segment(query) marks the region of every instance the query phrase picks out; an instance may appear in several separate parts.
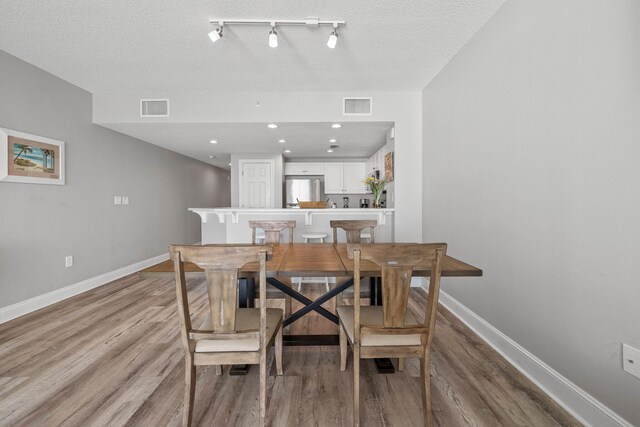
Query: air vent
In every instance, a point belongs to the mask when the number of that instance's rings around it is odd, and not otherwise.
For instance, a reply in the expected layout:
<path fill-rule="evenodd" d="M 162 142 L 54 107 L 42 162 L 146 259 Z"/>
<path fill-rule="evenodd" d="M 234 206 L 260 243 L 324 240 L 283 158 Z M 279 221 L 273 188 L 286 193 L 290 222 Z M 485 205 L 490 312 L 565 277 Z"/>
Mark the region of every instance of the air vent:
<path fill-rule="evenodd" d="M 372 98 L 343 98 L 343 115 L 372 115 Z"/>
<path fill-rule="evenodd" d="M 169 99 L 140 99 L 140 105 L 141 117 L 169 117 Z"/>

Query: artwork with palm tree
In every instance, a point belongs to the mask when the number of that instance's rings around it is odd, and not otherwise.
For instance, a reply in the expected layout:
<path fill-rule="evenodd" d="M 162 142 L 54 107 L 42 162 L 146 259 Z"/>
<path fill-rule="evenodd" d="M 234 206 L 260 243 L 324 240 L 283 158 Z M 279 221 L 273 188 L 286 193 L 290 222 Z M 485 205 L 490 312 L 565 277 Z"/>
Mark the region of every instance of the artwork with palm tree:
<path fill-rule="evenodd" d="M 64 184 L 61 175 L 63 163 L 64 143 L 46 138 L 22 133 L 5 129 L 0 129 L 1 168 L 0 175 L 0 180 L 5 181 Z"/>

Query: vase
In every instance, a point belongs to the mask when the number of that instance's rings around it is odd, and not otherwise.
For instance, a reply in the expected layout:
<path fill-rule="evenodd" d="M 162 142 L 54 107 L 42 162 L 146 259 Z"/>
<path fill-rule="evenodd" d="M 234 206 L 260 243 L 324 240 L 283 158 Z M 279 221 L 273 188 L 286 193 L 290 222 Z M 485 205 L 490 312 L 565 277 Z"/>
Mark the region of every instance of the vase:
<path fill-rule="evenodd" d="M 381 191 L 380 193 L 374 193 L 373 196 L 374 196 L 373 201 L 373 208 L 379 208 L 380 206 L 380 200 L 382 195 Z"/>

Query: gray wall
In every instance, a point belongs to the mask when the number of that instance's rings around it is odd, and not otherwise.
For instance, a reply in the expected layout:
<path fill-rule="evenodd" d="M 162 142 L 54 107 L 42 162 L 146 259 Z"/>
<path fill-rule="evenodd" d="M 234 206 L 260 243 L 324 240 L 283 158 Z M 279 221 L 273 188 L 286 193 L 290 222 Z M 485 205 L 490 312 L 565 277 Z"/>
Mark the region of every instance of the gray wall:
<path fill-rule="evenodd" d="M 228 172 L 92 124 L 92 95 L 0 50 L 0 126 L 66 142 L 66 186 L 51 186 L 0 182 L 0 308 L 37 296 L 166 252 L 168 243 L 194 243 L 200 241 L 200 217 L 187 211 L 187 207 L 205 207 L 228 206 L 230 201 Z M 113 206 L 113 195 L 129 195 L 131 204 L 127 206 Z M 64 269 L 65 255 L 74 255 L 74 267 Z"/>
<path fill-rule="evenodd" d="M 640 347 L 640 290 L 637 267 L 640 248 L 640 4 L 637 0 L 508 1 L 423 92 L 424 240 L 449 242 L 450 253 L 485 269 L 483 279 L 446 279 L 444 290 L 583 389 L 634 424 L 640 426 L 640 380 L 621 370 L 621 342 Z"/>

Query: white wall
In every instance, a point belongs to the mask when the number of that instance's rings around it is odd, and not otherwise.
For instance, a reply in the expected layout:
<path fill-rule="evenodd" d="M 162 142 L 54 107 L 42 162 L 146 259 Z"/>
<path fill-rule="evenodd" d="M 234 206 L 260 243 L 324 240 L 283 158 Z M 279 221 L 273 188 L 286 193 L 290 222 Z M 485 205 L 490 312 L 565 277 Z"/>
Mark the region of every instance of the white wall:
<path fill-rule="evenodd" d="M 95 125 L 91 121 L 91 94 L 51 75 L 0 50 L 0 126 L 33 134 L 49 137 L 66 142 L 66 186 L 55 186 L 0 182 L 0 317 L 5 307 L 60 289 L 167 252 L 169 243 L 194 243 L 200 240 L 200 218 L 187 212 L 187 208 L 196 205 L 214 207 L 229 204 L 228 172 Z M 113 206 L 114 195 L 129 195 L 129 206 Z M 65 269 L 64 261 L 67 255 L 74 255 L 74 267 Z"/>
<path fill-rule="evenodd" d="M 419 239 L 423 221 L 420 212 L 422 205 L 422 159 L 421 92 L 325 93 L 251 93 L 157 92 L 141 93 L 116 93 L 94 94 L 94 123 L 143 122 L 183 123 L 234 122 L 284 122 L 383 121 L 395 122 L 396 135 L 395 142 L 395 228 L 397 241 L 415 241 Z M 143 119 L 139 117 L 139 102 L 140 98 L 169 98 L 171 103 L 171 118 Z M 373 97 L 373 116 L 342 116 L 342 97 Z M 261 104 L 259 108 L 254 105 L 257 99 Z"/>
<path fill-rule="evenodd" d="M 448 241 L 450 253 L 484 269 L 483 279 L 447 279 L 443 289 L 587 392 L 636 425 L 640 425 L 640 380 L 621 370 L 621 342 L 640 347 L 640 289 L 637 267 L 640 250 L 640 2 L 633 0 L 514 1 L 508 1 L 423 92 L 424 239 Z"/>

